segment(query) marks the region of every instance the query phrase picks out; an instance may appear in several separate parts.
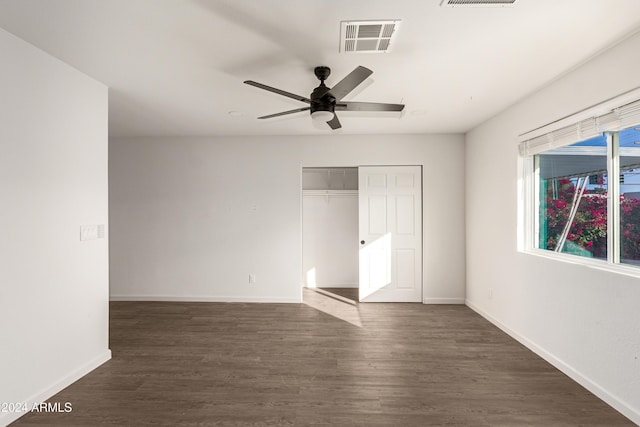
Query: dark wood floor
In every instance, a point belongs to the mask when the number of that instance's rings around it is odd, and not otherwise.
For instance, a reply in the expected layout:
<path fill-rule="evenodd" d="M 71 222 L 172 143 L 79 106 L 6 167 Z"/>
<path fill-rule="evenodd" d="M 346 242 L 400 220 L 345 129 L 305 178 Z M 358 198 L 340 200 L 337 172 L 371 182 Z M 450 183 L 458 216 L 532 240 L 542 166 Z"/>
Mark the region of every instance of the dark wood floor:
<path fill-rule="evenodd" d="M 113 359 L 52 398 L 51 402 L 71 402 L 74 410 L 68 414 L 30 413 L 13 424 L 17 426 L 329 426 L 629 426 L 633 424 L 573 381 L 464 306 L 439 306 L 415 304 L 354 304 L 309 290 L 305 290 L 305 304 L 254 304 L 132 302 L 111 302 L 111 343 Z"/>

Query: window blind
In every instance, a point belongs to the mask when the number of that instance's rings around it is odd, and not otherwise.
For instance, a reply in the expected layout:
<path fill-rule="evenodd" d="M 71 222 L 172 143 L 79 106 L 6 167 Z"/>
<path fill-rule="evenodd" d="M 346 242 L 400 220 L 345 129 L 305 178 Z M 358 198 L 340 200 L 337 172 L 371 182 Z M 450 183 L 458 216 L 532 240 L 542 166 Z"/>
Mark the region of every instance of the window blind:
<path fill-rule="evenodd" d="M 640 125 L 640 99 L 619 106 L 599 115 L 595 115 L 555 129 L 547 131 L 537 136 L 527 139 L 526 134 L 519 144 L 519 151 L 522 156 L 530 156 L 541 153 L 545 151 L 566 146 L 598 136 L 607 131 L 616 131 L 634 126 Z M 593 107 L 594 111 L 598 110 L 598 107 Z"/>

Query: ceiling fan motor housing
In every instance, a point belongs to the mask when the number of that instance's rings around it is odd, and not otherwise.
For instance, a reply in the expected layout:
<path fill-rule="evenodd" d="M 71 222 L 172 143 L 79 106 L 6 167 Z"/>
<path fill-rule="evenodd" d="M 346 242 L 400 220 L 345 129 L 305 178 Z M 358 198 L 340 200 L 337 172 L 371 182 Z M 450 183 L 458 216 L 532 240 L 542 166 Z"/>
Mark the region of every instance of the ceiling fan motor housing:
<path fill-rule="evenodd" d="M 310 98 L 311 99 L 310 112 L 312 114 L 317 111 L 328 111 L 333 113 L 335 109 L 336 98 L 330 93 L 330 88 L 325 85 L 324 82 L 329 76 L 331 72 L 330 68 L 325 66 L 319 66 L 314 69 L 315 75 L 321 82 L 319 86 L 311 93 Z"/>
<path fill-rule="evenodd" d="M 328 88 L 322 83 L 320 86 L 314 89 L 310 96 L 311 102 L 310 107 L 310 111 L 312 114 L 316 111 L 325 111 L 334 112 L 336 101 L 335 97 L 331 95 Z"/>

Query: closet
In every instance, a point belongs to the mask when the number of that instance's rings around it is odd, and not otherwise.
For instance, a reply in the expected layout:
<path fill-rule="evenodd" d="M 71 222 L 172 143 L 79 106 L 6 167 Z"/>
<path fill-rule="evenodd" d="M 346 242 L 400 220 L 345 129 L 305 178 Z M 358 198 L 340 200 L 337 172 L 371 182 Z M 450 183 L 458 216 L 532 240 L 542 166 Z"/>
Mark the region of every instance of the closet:
<path fill-rule="evenodd" d="M 358 236 L 358 168 L 313 167 L 315 168 L 303 168 L 302 176 L 303 272 L 304 285 L 308 287 L 329 288 L 358 288 L 359 265 L 358 256 L 359 247 Z"/>

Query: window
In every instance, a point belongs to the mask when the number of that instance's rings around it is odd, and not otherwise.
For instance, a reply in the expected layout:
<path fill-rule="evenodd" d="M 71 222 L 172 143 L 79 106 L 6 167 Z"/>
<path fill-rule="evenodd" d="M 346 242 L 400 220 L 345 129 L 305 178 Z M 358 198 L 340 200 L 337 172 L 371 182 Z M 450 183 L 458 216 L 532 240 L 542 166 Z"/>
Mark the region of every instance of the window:
<path fill-rule="evenodd" d="M 607 160 L 607 138 L 602 136 L 565 147 L 552 150 L 536 155 L 538 182 L 539 211 L 538 248 L 593 258 L 607 259 L 607 209 L 608 187 Z"/>
<path fill-rule="evenodd" d="M 625 264 L 640 265 L 640 127 L 633 127 L 622 131 L 618 133 L 619 148 L 620 178 L 619 227 L 620 233 L 620 262 Z"/>
<path fill-rule="evenodd" d="M 597 107 L 592 110 L 606 113 L 600 115 L 572 117 L 561 120 L 562 127 L 550 125 L 530 134 L 535 135 L 520 142 L 520 152 L 525 162 L 526 212 L 527 247 L 533 250 L 540 250 L 550 255 L 555 253 L 573 255 L 576 259 L 587 258 L 614 265 L 640 266 L 640 101 L 622 103 L 619 99 L 617 107 L 611 108 Z M 636 99 L 640 98 L 640 90 L 635 90 Z"/>

